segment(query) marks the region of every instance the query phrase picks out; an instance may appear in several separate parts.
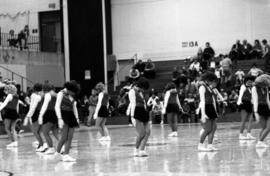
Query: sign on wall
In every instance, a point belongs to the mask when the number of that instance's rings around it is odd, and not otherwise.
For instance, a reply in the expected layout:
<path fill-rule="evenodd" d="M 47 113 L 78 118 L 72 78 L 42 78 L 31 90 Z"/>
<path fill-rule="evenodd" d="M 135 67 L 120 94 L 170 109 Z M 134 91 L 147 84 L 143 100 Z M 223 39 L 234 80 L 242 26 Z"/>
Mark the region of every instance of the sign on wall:
<path fill-rule="evenodd" d="M 198 47 L 198 42 L 196 41 L 185 41 L 187 42 L 182 42 L 182 48 L 193 47 Z"/>

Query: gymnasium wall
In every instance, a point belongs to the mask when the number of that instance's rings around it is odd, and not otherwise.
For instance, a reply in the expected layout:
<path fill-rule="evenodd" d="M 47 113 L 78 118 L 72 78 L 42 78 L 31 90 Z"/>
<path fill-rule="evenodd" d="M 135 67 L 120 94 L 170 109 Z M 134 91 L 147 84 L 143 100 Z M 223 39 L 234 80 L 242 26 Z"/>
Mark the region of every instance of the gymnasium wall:
<path fill-rule="evenodd" d="M 209 41 L 217 53 L 228 53 L 232 45 L 237 39 L 241 40 L 246 39 L 253 44 L 254 39 L 266 39 L 270 40 L 270 34 L 269 30 L 270 26 L 270 1 L 266 0 L 175 0 L 111 0 L 112 12 L 112 26 L 113 52 L 119 60 L 129 58 L 136 53 L 143 58 L 151 58 L 156 61 L 160 60 L 183 59 L 196 53 L 199 47 L 204 48 L 205 42 Z"/>

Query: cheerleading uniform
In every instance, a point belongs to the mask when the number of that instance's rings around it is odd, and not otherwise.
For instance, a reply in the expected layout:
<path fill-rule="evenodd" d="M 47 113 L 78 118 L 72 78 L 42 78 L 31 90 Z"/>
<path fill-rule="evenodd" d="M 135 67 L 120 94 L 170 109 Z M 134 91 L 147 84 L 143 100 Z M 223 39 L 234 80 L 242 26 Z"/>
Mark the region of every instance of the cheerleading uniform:
<path fill-rule="evenodd" d="M 178 95 L 177 91 L 175 89 L 167 91 L 165 96 L 164 99 L 164 108 L 166 109 L 166 113 L 178 113 L 180 112 L 180 108 L 178 102 L 179 102 Z"/>
<path fill-rule="evenodd" d="M 43 117 L 43 124 L 45 124 L 49 122 L 53 124 L 57 124 L 57 118 L 54 107 L 55 107 L 56 100 L 56 96 L 55 95 L 51 95 L 51 93 L 46 93 L 44 97 L 44 101 L 42 107 L 40 111 L 40 116 Z"/>
<path fill-rule="evenodd" d="M 99 96 L 99 99 L 103 99 L 101 100 L 101 104 L 99 105 L 96 106 L 101 108 L 97 108 L 98 112 L 98 117 L 105 118 L 107 118 L 109 115 L 108 105 L 109 103 L 109 97 L 108 93 L 101 92 Z"/>
<path fill-rule="evenodd" d="M 264 118 L 268 119 L 268 118 L 270 115 L 270 110 L 267 102 L 268 102 L 267 98 L 269 98 L 268 93 L 268 89 L 266 88 L 260 88 L 255 86 L 257 92 L 258 98 L 258 107 L 257 111 L 259 115 L 264 117 Z"/>
<path fill-rule="evenodd" d="M 31 118 L 32 119 L 32 123 L 37 122 L 38 120 L 39 113 L 42 105 L 42 97 L 39 95 L 35 93 L 32 93 L 30 100 L 30 107 L 28 112 L 26 116 L 27 117 Z"/>
<path fill-rule="evenodd" d="M 17 110 L 18 103 L 19 99 L 19 96 L 17 94 L 13 95 L 9 94 L 12 96 L 12 100 L 8 102 L 4 109 L 5 110 L 4 117 L 5 119 L 14 120 L 18 119 L 19 117 Z"/>
<path fill-rule="evenodd" d="M 239 97 L 237 103 L 238 106 L 239 104 L 239 110 L 244 110 L 249 113 L 252 113 L 253 112 L 253 108 L 251 107 L 253 107 L 251 99 L 252 99 L 251 90 L 250 88 L 245 86 L 246 85 L 242 85 L 240 89 Z"/>

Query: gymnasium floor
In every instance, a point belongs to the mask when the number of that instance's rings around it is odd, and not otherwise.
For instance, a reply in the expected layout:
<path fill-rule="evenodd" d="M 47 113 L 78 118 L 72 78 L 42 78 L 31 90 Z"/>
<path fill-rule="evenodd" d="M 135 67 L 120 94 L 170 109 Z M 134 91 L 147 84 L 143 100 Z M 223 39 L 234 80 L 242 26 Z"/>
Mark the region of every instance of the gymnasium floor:
<path fill-rule="evenodd" d="M 239 144 L 238 135 L 238 131 L 239 123 L 225 123 L 219 125 L 217 134 L 219 138 L 215 142 L 220 151 L 214 152 L 197 152 L 198 134 L 201 127 L 197 124 L 184 124 L 179 125 L 179 136 L 176 138 L 167 138 L 170 131 L 168 126 L 153 125 L 151 137 L 149 141 L 150 146 L 147 149 L 150 157 L 141 158 L 133 157 L 133 153 L 135 136 L 135 131 L 133 127 L 123 126 L 115 126 L 110 129 L 112 140 L 111 142 L 99 142 L 96 140 L 97 136 L 97 132 L 94 128 L 88 129 L 84 127 L 77 131 L 72 144 L 71 155 L 77 159 L 77 163 L 64 163 L 51 156 L 35 153 L 32 144 L 35 138 L 31 135 L 27 134 L 19 138 L 19 146 L 17 150 L 13 149 L 6 149 L 7 139 L 2 137 L 0 139 L 0 176 L 5 175 L 49 176 L 54 175 L 60 176 L 65 175 L 71 176 L 76 175 L 119 176 L 126 175 L 130 176 L 134 175 L 137 176 L 141 175 L 146 176 L 156 175 L 159 176 L 163 175 L 167 176 L 182 175 L 199 175 L 203 176 L 210 175 L 238 175 L 251 176 L 270 175 L 270 149 L 255 149 L 255 141 L 245 141 Z M 252 132 L 257 137 L 259 130 L 256 129 Z M 266 142 L 270 143 L 268 137 Z"/>

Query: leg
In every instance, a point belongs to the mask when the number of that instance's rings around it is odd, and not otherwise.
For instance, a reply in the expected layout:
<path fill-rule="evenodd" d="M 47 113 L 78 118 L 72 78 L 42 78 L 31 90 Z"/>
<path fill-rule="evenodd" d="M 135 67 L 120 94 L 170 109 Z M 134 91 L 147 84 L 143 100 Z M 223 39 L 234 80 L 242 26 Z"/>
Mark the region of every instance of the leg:
<path fill-rule="evenodd" d="M 151 132 L 151 130 L 149 122 L 148 122 L 144 124 L 144 132 L 145 130 L 144 134 L 145 134 L 142 140 L 139 148 L 141 149 L 139 150 L 144 150 L 146 145 Z"/>
<path fill-rule="evenodd" d="M 11 125 L 12 123 L 10 119 L 4 119 L 5 130 L 11 141 L 13 142 L 14 140 L 11 130 Z"/>
<path fill-rule="evenodd" d="M 95 111 L 95 107 L 93 106 L 89 106 L 89 115 L 87 121 L 87 125 L 91 125 L 91 120 Z"/>
<path fill-rule="evenodd" d="M 200 139 L 200 143 L 203 144 L 205 140 L 205 138 L 209 135 L 212 130 L 212 125 L 211 120 L 207 119 L 205 123 L 202 123 L 203 131 L 201 132 Z"/>
<path fill-rule="evenodd" d="M 15 128 L 16 126 L 17 121 L 16 120 L 12 120 L 11 123 L 11 132 L 13 140 L 13 141 L 17 141 L 17 133 Z"/>
<path fill-rule="evenodd" d="M 71 145 L 72 141 L 75 128 L 70 128 L 68 127 L 67 133 L 68 131 L 67 136 L 67 140 L 65 144 L 65 150 L 64 154 L 67 154 L 65 155 L 69 154 L 69 152 Z"/>
<path fill-rule="evenodd" d="M 43 146 L 43 141 L 40 134 L 41 126 L 37 123 L 39 122 L 34 122 L 32 125 L 32 129 L 35 136 L 39 143 L 39 146 Z"/>
<path fill-rule="evenodd" d="M 173 132 L 177 132 L 178 124 L 178 114 L 177 113 L 173 113 L 173 118 L 172 116 L 173 120 Z"/>
<path fill-rule="evenodd" d="M 270 131 L 270 119 L 269 117 L 266 121 L 266 127 L 260 137 L 260 141 L 263 141 L 267 136 Z"/>
<path fill-rule="evenodd" d="M 96 119 L 96 126 L 102 137 L 105 135 L 103 130 L 102 127 L 102 121 L 103 119 L 99 117 Z"/>
<path fill-rule="evenodd" d="M 213 143 L 214 135 L 216 131 L 217 127 L 216 122 L 216 120 L 211 120 L 211 125 L 212 129 L 208 136 L 208 144 L 212 144 Z"/>
<path fill-rule="evenodd" d="M 58 134 L 58 130 L 57 125 L 53 125 L 52 130 L 54 136 L 57 141 L 59 140 Z"/>
<path fill-rule="evenodd" d="M 53 124 L 49 122 L 47 123 L 42 126 L 42 130 L 47 143 L 50 148 L 54 147 L 53 146 L 53 143 L 49 133 L 50 133 L 51 129 L 52 131 L 53 125 Z"/>
<path fill-rule="evenodd" d="M 109 132 L 105 124 L 107 120 L 106 118 L 103 118 L 101 124 L 103 130 L 104 136 L 109 136 Z"/>
<path fill-rule="evenodd" d="M 174 131 L 173 124 L 173 113 L 167 113 L 167 119 L 170 126 L 172 130 L 173 131 Z"/>
<path fill-rule="evenodd" d="M 263 133 L 266 128 L 266 122 L 265 118 L 261 116 L 260 119 L 261 131 L 259 135 L 259 138 L 260 140 Z"/>
<path fill-rule="evenodd" d="M 135 126 L 137 134 L 136 143 L 136 149 L 140 149 L 139 148 L 143 139 L 145 135 L 144 125 L 143 122 L 140 121 L 136 119 L 136 124 Z"/>
<path fill-rule="evenodd" d="M 57 148 L 57 152 L 60 153 L 63 146 L 67 140 L 68 136 L 68 126 L 65 124 L 64 124 L 61 135 L 61 137 L 58 143 Z"/>
<path fill-rule="evenodd" d="M 240 130 L 240 134 L 243 134 L 245 128 L 245 124 L 248 116 L 248 112 L 247 114 L 246 110 L 241 110 L 241 121 Z"/>
<path fill-rule="evenodd" d="M 253 115 L 254 114 L 250 113 L 248 115 L 249 122 L 248 120 L 248 125 L 247 132 L 250 133 L 251 133 L 252 125 L 253 119 Z"/>

